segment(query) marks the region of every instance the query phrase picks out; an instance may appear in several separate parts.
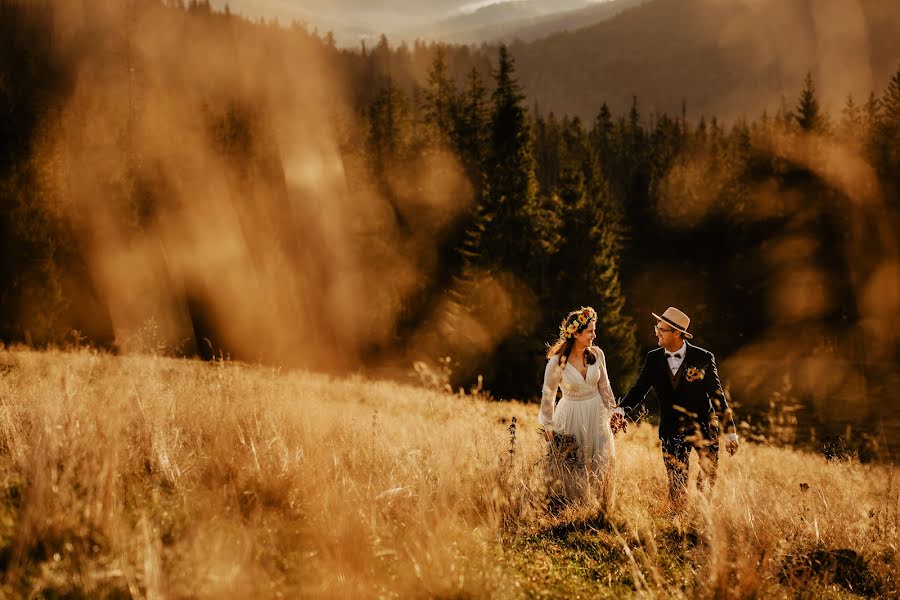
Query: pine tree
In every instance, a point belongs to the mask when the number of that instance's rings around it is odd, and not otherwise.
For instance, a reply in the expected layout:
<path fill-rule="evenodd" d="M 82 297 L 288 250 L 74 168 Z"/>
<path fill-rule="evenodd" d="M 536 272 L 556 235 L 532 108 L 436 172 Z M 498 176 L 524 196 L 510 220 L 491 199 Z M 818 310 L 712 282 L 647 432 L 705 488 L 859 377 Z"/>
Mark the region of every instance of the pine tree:
<path fill-rule="evenodd" d="M 863 133 L 863 117 L 860 108 L 854 101 L 852 94 L 849 94 L 841 111 L 841 119 L 839 129 L 839 134 L 841 139 L 848 142 L 857 142 L 862 139 Z"/>
<path fill-rule="evenodd" d="M 455 127 L 457 120 L 457 103 L 456 90 L 453 82 L 449 77 L 445 57 L 445 49 L 441 46 L 437 46 L 427 80 L 428 84 L 424 95 L 425 99 L 424 124 L 438 142 L 449 145 L 455 137 Z"/>
<path fill-rule="evenodd" d="M 652 220 L 655 206 L 650 196 L 650 167 L 649 146 L 641 120 L 637 98 L 634 96 L 627 120 L 620 120 L 617 126 L 617 163 L 609 178 L 611 192 L 626 212 L 628 222 L 631 227 L 630 233 L 637 236 L 643 236 L 642 228 L 654 227 Z"/>
<path fill-rule="evenodd" d="M 465 171 L 472 186 L 475 201 L 463 230 L 460 242 L 456 251 L 460 258 L 460 271 L 455 275 L 450 298 L 450 316 L 447 321 L 457 320 L 463 314 L 477 284 L 475 277 L 479 267 L 483 263 L 481 245 L 492 218 L 487 212 L 483 203 L 486 188 L 485 161 L 487 141 L 486 128 L 488 117 L 486 105 L 486 92 L 477 70 L 473 68 L 469 75 L 456 117 L 454 128 L 456 132 L 456 147 Z"/>
<path fill-rule="evenodd" d="M 476 275 L 483 261 L 481 245 L 493 218 L 487 211 L 483 201 L 486 195 L 486 176 L 485 172 L 488 138 L 487 131 L 488 115 L 486 90 L 477 71 L 473 67 L 468 76 L 455 127 L 458 136 L 457 146 L 460 157 L 473 188 L 475 201 L 471 211 L 457 251 L 461 259 L 461 271 L 455 278 L 450 297 L 447 322 L 457 322 L 467 310 L 467 305 L 473 296 L 473 288 L 477 286 Z"/>
<path fill-rule="evenodd" d="M 492 93 L 491 134 L 486 170 L 490 178 L 490 185 L 486 191 L 485 204 L 494 222 L 491 234 L 483 240 L 483 250 L 497 266 L 504 265 L 525 276 L 530 273 L 529 264 L 543 254 L 552 251 L 554 233 L 552 215 L 543 215 L 536 202 L 537 188 L 531 142 L 531 128 L 520 87 L 514 76 L 514 62 L 505 46 L 500 46 L 498 67 L 494 73 L 496 87 Z"/>
<path fill-rule="evenodd" d="M 881 111 L 880 120 L 882 126 L 894 129 L 900 129 L 900 66 L 890 81 L 881 99 L 880 104 Z"/>
<path fill-rule="evenodd" d="M 480 197 L 483 182 L 488 140 L 487 124 L 488 122 L 487 93 L 477 69 L 473 68 L 468 75 L 464 92 L 461 100 L 455 128 L 457 135 L 457 148 L 470 180 L 476 191 L 476 198 Z"/>
<path fill-rule="evenodd" d="M 678 122 L 673 120 L 664 114 L 658 120 L 652 132 L 649 152 L 652 159 L 650 163 L 650 185 L 654 194 L 668 173 L 674 161 L 683 148 L 682 128 Z"/>
<path fill-rule="evenodd" d="M 863 120 L 866 139 L 870 140 L 874 132 L 880 116 L 880 99 L 871 91 L 863 110 Z"/>
<path fill-rule="evenodd" d="M 376 45 L 368 55 L 369 64 L 369 68 L 376 78 L 381 78 L 389 76 L 392 72 L 390 67 L 391 63 L 391 51 L 389 43 L 385 35 L 382 33 Z"/>
<path fill-rule="evenodd" d="M 560 170 L 560 166 L 562 140 L 560 125 L 554 114 L 550 113 L 547 117 L 536 116 L 534 123 L 534 150 L 536 166 L 536 175 L 538 183 L 538 190 L 541 195 L 548 196 L 556 191 Z"/>
<path fill-rule="evenodd" d="M 611 113 L 606 102 L 603 102 L 599 112 L 589 135 L 590 145 L 593 150 L 593 155 L 600 170 L 597 175 L 602 174 L 607 178 L 611 176 L 610 168 L 613 164 L 612 157 L 612 147 L 614 131 L 614 125 Z"/>
<path fill-rule="evenodd" d="M 886 196 L 889 203 L 896 206 L 900 203 L 900 67 L 891 79 L 877 106 L 881 110 L 873 111 L 874 130 L 872 137 L 872 148 L 877 168 L 882 176 L 887 190 Z"/>
<path fill-rule="evenodd" d="M 515 203 L 526 206 L 533 201 L 536 190 L 534 175 L 534 166 L 530 145 L 530 130 L 526 110 L 523 105 L 524 96 L 518 83 L 514 76 L 514 63 L 505 46 L 501 46 L 499 53 L 499 64 L 494 74 L 495 88 L 492 94 L 491 141 L 489 152 L 489 167 L 493 183 L 490 195 L 490 201 L 496 208 Z"/>
<path fill-rule="evenodd" d="M 774 128 L 778 131 L 787 131 L 790 127 L 794 117 L 786 98 L 782 95 L 779 107 L 774 116 L 773 121 Z"/>
<path fill-rule="evenodd" d="M 817 130 L 822 128 L 824 124 L 823 115 L 821 114 L 819 104 L 816 97 L 814 84 L 810 73 L 807 73 L 804 82 L 804 88 L 801 93 L 796 110 L 794 114 L 794 118 L 801 129 L 806 132 Z"/>
<path fill-rule="evenodd" d="M 408 147 L 408 131 L 409 104 L 403 93 L 394 83 L 392 77 L 387 77 L 384 87 L 378 92 L 368 109 L 368 120 L 369 128 L 367 141 L 373 164 L 376 173 L 383 173 L 387 165 L 392 162 L 403 158 Z"/>

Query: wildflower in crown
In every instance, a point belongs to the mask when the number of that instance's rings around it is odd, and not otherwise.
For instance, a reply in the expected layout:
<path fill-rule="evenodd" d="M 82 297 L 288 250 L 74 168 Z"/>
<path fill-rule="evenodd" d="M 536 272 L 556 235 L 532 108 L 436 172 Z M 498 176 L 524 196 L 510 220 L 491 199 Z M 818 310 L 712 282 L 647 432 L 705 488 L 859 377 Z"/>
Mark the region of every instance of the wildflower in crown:
<path fill-rule="evenodd" d="M 564 368 L 579 337 L 597 321 L 597 312 L 591 307 L 583 307 L 568 313 L 561 323 L 559 329 L 559 337 L 551 344 L 547 344 L 547 358 L 550 359 L 555 356 L 559 356 L 558 365 L 560 369 Z M 589 340 L 582 340 L 587 342 L 587 346 L 583 348 L 583 363 L 587 365 L 593 365 L 596 360 L 596 356 L 591 350 L 593 334 Z"/>
<path fill-rule="evenodd" d="M 574 311 L 567 316 L 562 322 L 560 326 L 560 338 L 569 339 L 574 335 L 585 329 L 591 321 L 596 321 L 597 317 L 596 311 L 591 307 L 583 307 L 578 311 Z"/>

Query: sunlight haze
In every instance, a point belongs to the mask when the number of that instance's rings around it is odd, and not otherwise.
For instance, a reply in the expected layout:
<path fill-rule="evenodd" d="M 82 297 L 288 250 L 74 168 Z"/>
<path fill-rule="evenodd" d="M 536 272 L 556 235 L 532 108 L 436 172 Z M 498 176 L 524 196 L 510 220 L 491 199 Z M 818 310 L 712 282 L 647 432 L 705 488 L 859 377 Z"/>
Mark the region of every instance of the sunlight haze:
<path fill-rule="evenodd" d="M 900 0 L 0 0 L 0 592 L 0 598 L 271 599 L 415 598 L 568 599 L 900 598 L 900 157 Z"/>
<path fill-rule="evenodd" d="M 377 3 L 360 0 L 341 0 L 334 2 L 323 0 L 213 0 L 212 7 L 222 10 L 227 5 L 232 12 L 255 19 L 276 19 L 283 25 L 288 25 L 293 21 L 305 22 L 311 29 L 316 28 L 321 32 L 332 31 L 340 45 L 353 45 L 360 40 L 373 39 L 383 33 L 391 37 L 428 39 L 435 36 L 430 35 L 434 25 L 442 21 L 456 17 L 472 15 L 482 9 L 495 9 L 502 5 L 516 5 L 509 15 L 517 17 L 547 15 L 607 1 L 602 0 L 432 0 L 425 2 L 409 0 L 387 0 Z M 496 22 L 496 15 L 490 22 Z M 479 25 L 476 21 L 472 27 Z"/>

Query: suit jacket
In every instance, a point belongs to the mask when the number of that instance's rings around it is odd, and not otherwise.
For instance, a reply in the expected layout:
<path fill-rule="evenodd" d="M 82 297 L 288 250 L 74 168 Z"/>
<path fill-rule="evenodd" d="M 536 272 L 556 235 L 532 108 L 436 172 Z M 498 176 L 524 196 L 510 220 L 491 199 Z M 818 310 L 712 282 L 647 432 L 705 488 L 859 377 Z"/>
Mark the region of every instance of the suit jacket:
<path fill-rule="evenodd" d="M 705 349 L 687 343 L 685 357 L 678 371 L 672 376 L 663 348 L 657 348 L 647 354 L 636 382 L 618 405 L 630 411 L 642 404 L 651 387 L 655 389 L 660 404 L 660 420 L 659 435 L 662 440 L 684 437 L 699 434 L 707 440 L 718 440 L 718 423 L 717 414 L 724 414 L 728 409 L 726 398 L 718 375 L 714 355 Z"/>

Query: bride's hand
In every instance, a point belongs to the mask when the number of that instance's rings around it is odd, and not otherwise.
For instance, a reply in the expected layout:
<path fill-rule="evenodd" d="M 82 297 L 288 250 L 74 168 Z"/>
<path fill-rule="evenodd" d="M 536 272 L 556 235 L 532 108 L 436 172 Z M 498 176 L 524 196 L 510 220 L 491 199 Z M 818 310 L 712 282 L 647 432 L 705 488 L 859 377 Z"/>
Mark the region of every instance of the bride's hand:
<path fill-rule="evenodd" d="M 548 429 L 546 429 L 544 433 L 545 433 L 545 437 L 547 442 L 552 442 L 553 438 L 553 431 Z"/>

